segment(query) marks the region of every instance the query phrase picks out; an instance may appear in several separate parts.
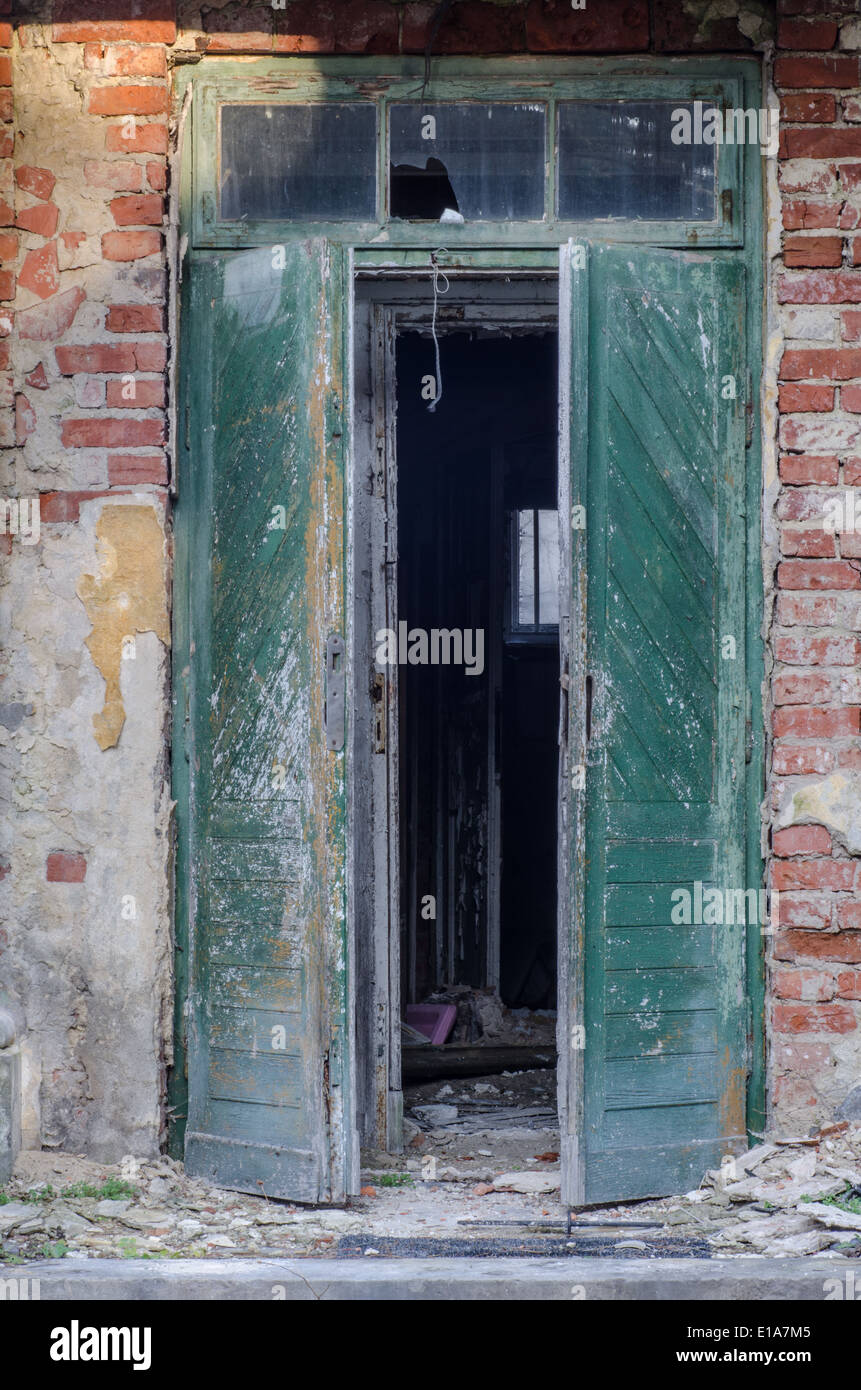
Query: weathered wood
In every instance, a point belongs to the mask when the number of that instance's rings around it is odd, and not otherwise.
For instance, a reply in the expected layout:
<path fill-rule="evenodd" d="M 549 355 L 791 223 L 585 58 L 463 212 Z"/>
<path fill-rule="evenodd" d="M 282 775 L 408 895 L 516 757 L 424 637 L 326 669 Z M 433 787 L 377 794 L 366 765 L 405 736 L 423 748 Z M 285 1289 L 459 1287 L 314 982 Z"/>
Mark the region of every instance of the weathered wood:
<path fill-rule="evenodd" d="M 347 631 L 344 591 L 344 406 L 349 375 L 346 328 L 350 302 L 349 254 L 319 240 L 194 261 L 188 329 L 198 352 L 191 369 L 190 482 L 182 501 L 194 509 L 190 660 L 191 900 L 193 904 L 189 1033 L 189 1111 L 185 1153 L 187 1170 L 229 1187 L 304 1201 L 340 1200 L 354 1184 L 348 1037 L 345 752 L 328 748 L 324 731 L 324 654 L 328 636 Z"/>
<path fill-rule="evenodd" d="M 425 1047 L 404 1046 L 402 1054 L 402 1069 L 404 1080 L 426 1080 L 465 1076 L 495 1075 L 505 1071 L 516 1071 L 551 1068 L 556 1066 L 557 1055 L 555 1046 L 498 1046 L 490 1045 L 462 1046 L 457 1044 L 429 1045 Z"/>
<path fill-rule="evenodd" d="M 714 1155 L 744 1140 L 745 1047 L 744 926 L 674 924 L 674 889 L 693 891 L 695 882 L 741 891 L 744 885 L 744 583 L 743 268 L 717 256 L 592 245 L 580 250 L 567 275 L 574 307 L 572 347 L 564 356 L 572 402 L 589 397 L 588 438 L 573 424 L 571 498 L 586 501 L 587 615 L 580 632 L 593 689 L 592 736 L 586 746 L 585 841 L 571 841 L 572 864 L 585 852 L 584 944 L 585 1004 L 579 1041 L 586 1062 L 583 1130 L 563 1133 L 562 1146 L 580 1173 L 566 1178 L 566 1197 L 581 1204 L 671 1192 L 695 1185 Z M 727 635 L 736 641 L 729 660 L 722 644 Z"/>

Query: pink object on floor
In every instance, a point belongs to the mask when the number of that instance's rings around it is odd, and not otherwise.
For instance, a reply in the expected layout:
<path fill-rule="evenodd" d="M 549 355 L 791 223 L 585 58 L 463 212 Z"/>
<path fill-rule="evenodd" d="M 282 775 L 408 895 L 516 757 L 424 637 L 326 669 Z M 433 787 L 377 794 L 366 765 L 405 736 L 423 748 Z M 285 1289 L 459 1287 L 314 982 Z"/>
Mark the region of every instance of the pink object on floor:
<path fill-rule="evenodd" d="M 452 1004 L 423 1004 L 421 1005 L 408 1005 L 406 1009 L 406 1023 L 429 1038 L 430 1043 L 444 1044 L 454 1026 L 456 1015 L 456 1006 Z"/>

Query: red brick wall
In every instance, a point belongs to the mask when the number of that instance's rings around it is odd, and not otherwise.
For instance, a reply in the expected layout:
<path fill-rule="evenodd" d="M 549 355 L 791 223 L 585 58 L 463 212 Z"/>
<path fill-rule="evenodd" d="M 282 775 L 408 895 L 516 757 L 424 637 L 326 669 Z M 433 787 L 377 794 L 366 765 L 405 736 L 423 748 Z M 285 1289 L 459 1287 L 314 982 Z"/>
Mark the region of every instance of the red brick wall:
<path fill-rule="evenodd" d="M 782 255 L 772 266 L 772 300 L 786 341 L 779 370 L 779 478 L 775 509 L 780 555 L 769 581 L 777 590 L 770 655 L 773 726 L 770 772 L 775 824 L 770 882 L 781 891 L 781 929 L 773 943 L 771 1025 L 772 1092 L 779 1121 L 825 1118 L 861 1068 L 861 874 L 858 796 L 841 795 L 834 776 L 856 777 L 861 763 L 861 540 L 855 531 L 835 534 L 823 527 L 824 501 L 861 485 L 861 31 L 855 0 L 777 0 L 775 81 L 781 104 L 779 185 L 782 202 Z M 25 448 L 44 430 L 54 440 L 60 480 L 44 481 L 43 521 L 60 525 L 75 521 L 81 498 L 141 487 L 165 489 L 169 463 L 165 449 L 166 286 L 164 252 L 168 101 L 167 54 L 178 49 L 212 53 L 422 53 L 437 6 L 429 0 L 287 0 L 283 9 L 261 2 L 175 9 L 170 0 L 54 0 L 52 24 L 45 29 L 52 69 L 75 76 L 73 118 L 65 135 L 88 151 L 81 162 L 84 202 L 60 187 L 63 160 L 13 159 L 11 68 L 32 81 L 35 34 L 23 23 L 14 40 L 9 21 L 0 23 L 0 253 L 0 296 L 16 315 L 0 312 L 0 442 Z M 574 12 L 567 0 L 456 0 L 435 36 L 438 53 L 664 53 L 743 52 L 775 32 L 766 19 L 757 32 L 731 16 L 697 24 L 692 7 L 651 0 L 587 0 L 586 10 Z M 814 796 L 801 811 L 791 797 L 821 783 L 819 820 Z M 8 346 L 10 331 L 27 371 L 11 376 Z"/>

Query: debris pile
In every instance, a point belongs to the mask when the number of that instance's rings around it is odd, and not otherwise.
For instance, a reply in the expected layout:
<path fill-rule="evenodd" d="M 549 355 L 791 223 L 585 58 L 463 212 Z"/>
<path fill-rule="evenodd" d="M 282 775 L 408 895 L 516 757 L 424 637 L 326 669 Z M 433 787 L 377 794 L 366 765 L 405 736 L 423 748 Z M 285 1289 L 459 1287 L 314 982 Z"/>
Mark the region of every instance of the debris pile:
<path fill-rule="evenodd" d="M 715 1254 L 733 1253 L 794 1256 L 827 1252 L 861 1257 L 861 1127 L 844 1122 L 826 1127 L 807 1138 L 765 1140 L 739 1157 L 726 1157 L 719 1170 L 709 1171 L 700 1187 L 683 1198 L 662 1202 L 665 1224 L 684 1234 L 705 1234 Z"/>

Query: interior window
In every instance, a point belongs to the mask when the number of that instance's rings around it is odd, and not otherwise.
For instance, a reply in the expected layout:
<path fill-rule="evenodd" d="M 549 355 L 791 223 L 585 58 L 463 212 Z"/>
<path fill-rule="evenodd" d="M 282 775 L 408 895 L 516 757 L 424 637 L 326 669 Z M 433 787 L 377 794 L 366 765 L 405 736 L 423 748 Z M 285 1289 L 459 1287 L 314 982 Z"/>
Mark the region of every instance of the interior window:
<path fill-rule="evenodd" d="M 605 218 L 702 221 L 714 219 L 716 195 L 716 146 L 703 144 L 680 144 L 672 142 L 673 113 L 683 109 L 693 112 L 693 105 L 669 101 L 640 101 L 619 100 L 600 102 L 560 102 L 557 110 L 558 215 L 561 219 L 578 221 Z"/>
<path fill-rule="evenodd" d="M 558 623 L 559 548 L 558 539 L 558 514 L 556 510 L 527 508 L 512 512 L 509 519 L 510 557 L 509 569 L 511 595 L 509 636 L 555 633 Z"/>

